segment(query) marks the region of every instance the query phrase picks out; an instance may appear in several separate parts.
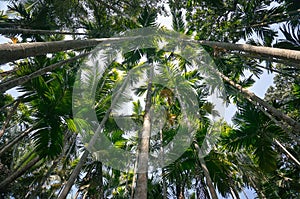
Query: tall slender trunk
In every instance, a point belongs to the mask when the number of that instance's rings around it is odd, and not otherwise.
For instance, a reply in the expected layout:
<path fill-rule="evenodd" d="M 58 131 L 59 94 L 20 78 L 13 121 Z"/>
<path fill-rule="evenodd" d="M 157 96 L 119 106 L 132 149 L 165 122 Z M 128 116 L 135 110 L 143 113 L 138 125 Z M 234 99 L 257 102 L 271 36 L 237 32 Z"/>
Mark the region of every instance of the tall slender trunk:
<path fill-rule="evenodd" d="M 28 57 L 47 54 L 48 53 L 54 53 L 67 50 L 76 49 L 81 49 L 95 46 L 104 41 L 115 41 L 119 40 L 134 39 L 140 36 L 134 37 L 127 37 L 119 38 L 121 37 L 109 38 L 92 39 L 84 40 L 69 40 L 49 42 L 20 43 L 14 44 L 0 44 L 0 64 L 3 64 L 12 61 Z M 254 46 L 246 44 L 237 44 L 222 42 L 206 41 L 186 40 L 188 41 L 198 43 L 202 45 L 206 45 L 212 47 L 216 47 L 230 51 L 239 51 L 279 58 L 281 59 L 295 61 L 300 61 L 300 51 L 284 49 L 277 48 L 265 47 Z"/>
<path fill-rule="evenodd" d="M 4 133 L 10 122 L 12 117 L 16 111 L 18 106 L 19 105 L 21 101 L 20 100 L 16 102 L 12 109 L 7 115 L 6 119 L 3 124 L 1 129 L 0 130 L 0 139 L 4 134 Z"/>
<path fill-rule="evenodd" d="M 160 143 L 161 159 L 162 175 L 162 189 L 163 199 L 167 199 L 167 190 L 166 181 L 164 177 L 165 172 L 164 171 L 163 164 L 164 166 L 164 154 L 163 139 L 163 132 L 161 128 L 160 133 Z"/>
<path fill-rule="evenodd" d="M 137 151 L 135 164 L 134 165 L 134 170 L 133 174 L 134 173 L 132 181 L 131 189 L 131 193 L 130 198 L 133 199 L 134 197 L 134 193 L 136 185 L 136 174 L 137 170 L 138 158 L 138 151 Z"/>
<path fill-rule="evenodd" d="M 32 189 L 35 191 L 31 192 L 28 192 L 26 197 L 24 198 L 30 198 L 34 199 L 38 196 L 41 198 L 43 198 L 42 187 L 46 182 L 49 177 L 53 171 L 57 166 L 59 162 L 63 159 L 67 160 L 72 150 L 72 149 L 76 142 L 76 138 L 77 136 L 78 135 L 74 134 L 70 136 L 66 136 L 65 135 L 64 142 L 64 146 L 63 151 L 59 157 L 55 160 L 53 162 L 51 166 L 43 177 L 43 178 L 39 180 L 36 186 L 36 188 Z M 68 135 L 68 133 L 66 134 Z"/>
<path fill-rule="evenodd" d="M 2 83 L 0 83 L 0 92 L 3 92 L 14 87 L 21 85 L 37 77 L 45 74 L 48 72 L 52 71 L 57 68 L 65 64 L 73 62 L 88 55 L 90 53 L 83 53 L 83 54 L 76 56 L 66 60 L 61 61 L 43 68 L 36 71 L 28 75 L 27 75 L 10 80 Z"/>
<path fill-rule="evenodd" d="M 145 108 L 145 112 L 143 122 L 143 127 L 142 131 L 139 136 L 138 156 L 137 173 L 137 181 L 136 188 L 134 194 L 134 199 L 147 199 L 147 195 L 148 173 L 148 166 L 149 150 L 151 131 L 151 118 L 150 111 L 152 103 L 151 101 L 152 91 L 152 87 L 153 69 L 151 66 L 150 70 L 150 74 L 149 81 L 147 87 L 146 101 Z"/>
<path fill-rule="evenodd" d="M 99 164 L 99 169 L 100 167 L 99 172 L 99 199 L 104 199 L 104 192 L 103 177 L 103 166 L 101 161 Z"/>
<path fill-rule="evenodd" d="M 199 161 L 202 169 L 204 173 L 205 179 L 206 177 L 206 182 L 210 192 L 212 199 L 218 199 L 218 197 L 215 189 L 213 185 L 212 179 L 211 179 L 209 171 L 206 165 L 205 161 L 202 156 L 201 153 L 199 145 L 195 142 L 194 143 L 195 149 L 196 149 Z"/>
<path fill-rule="evenodd" d="M 85 150 L 79 161 L 74 169 L 71 174 L 71 175 L 68 180 L 66 184 L 65 184 L 63 189 L 59 195 L 58 199 L 65 199 L 70 190 L 73 185 L 83 166 L 88 156 L 89 152 L 86 150 Z"/>
<path fill-rule="evenodd" d="M 253 93 L 244 88 L 240 85 L 236 83 L 220 72 L 216 70 L 214 70 L 223 80 L 239 91 L 248 99 L 252 100 L 256 103 L 260 105 L 265 108 L 268 112 L 277 118 L 285 122 L 291 126 L 295 132 L 300 132 L 300 123 L 299 123 L 285 114 L 279 110 L 278 110 L 266 102 L 262 99 L 257 96 Z"/>
<path fill-rule="evenodd" d="M 189 40 L 192 42 L 200 43 L 199 44 L 222 49 L 229 51 L 240 51 L 245 52 L 273 57 L 274 57 L 286 60 L 295 61 L 300 61 L 300 51 L 283 49 L 279 48 L 264 47 L 260 46 L 255 46 L 247 44 L 237 44 L 222 42 L 209 41 L 205 41 L 203 40 L 199 41 Z M 296 66 L 299 68 L 300 66 Z"/>
<path fill-rule="evenodd" d="M 257 106 L 263 113 L 267 116 L 278 126 L 283 129 L 283 131 L 287 133 L 290 136 L 298 143 L 299 143 L 299 138 L 295 136 L 286 130 L 286 128 L 280 123 L 271 115 L 262 108 L 263 107 Z M 277 139 L 273 138 L 275 139 L 273 139 L 276 145 L 278 145 L 285 155 L 287 155 L 287 157 L 291 158 L 298 166 L 299 167 L 300 167 L 300 163 L 298 159 L 293 156 Z M 249 102 L 253 103 L 255 106 L 256 104 L 251 101 Z"/>
<path fill-rule="evenodd" d="M 16 179 L 23 175 L 25 173 L 33 167 L 37 162 L 41 160 L 42 159 L 38 156 L 34 158 L 23 167 L 14 172 L 4 180 L 0 183 L 0 191 L 4 191 L 5 188 L 12 182 Z"/>
<path fill-rule="evenodd" d="M 82 49 L 92 47 L 94 47 L 100 43 L 106 41 L 110 41 L 125 40 L 129 38 L 123 37 L 125 38 L 116 37 L 114 38 L 102 38 L 98 39 L 78 40 L 68 40 L 48 42 L 21 43 L 13 44 L 4 43 L 6 44 L 0 44 L 0 64 L 2 64 L 24 58 L 33 56 L 42 55 L 49 53 L 53 53 L 74 49 Z M 132 38 L 130 39 L 134 38 L 136 37 L 130 37 Z"/>
<path fill-rule="evenodd" d="M 59 195 L 58 199 L 65 199 L 70 190 L 74 183 L 76 178 L 79 174 L 82 167 L 88 156 L 88 150 L 92 148 L 93 147 L 100 132 L 106 122 L 107 121 L 112 110 L 112 107 L 114 107 L 122 92 L 128 82 L 128 78 L 126 78 L 124 83 L 119 90 L 113 100 L 109 109 L 107 110 L 105 115 L 98 127 L 94 135 L 88 144 L 87 148 L 84 153 L 81 157 L 79 162 L 76 166 L 66 184 Z"/>
<path fill-rule="evenodd" d="M 87 35 L 87 33 L 83 33 L 69 32 L 56 31 L 50 30 L 40 30 L 32 29 L 14 28 L 0 28 L 0 34 L 37 34 L 50 35 L 54 34 L 71 35 Z"/>
<path fill-rule="evenodd" d="M 274 139 L 274 141 L 281 149 L 284 153 L 296 163 L 298 167 L 300 167 L 300 163 L 298 159 L 297 161 L 297 158 L 294 157 L 277 139 Z"/>
<path fill-rule="evenodd" d="M 40 121 L 38 122 L 34 125 L 31 127 L 27 129 L 19 135 L 14 138 L 10 141 L 4 146 L 0 149 L 0 157 L 9 149 L 17 143 L 31 132 L 40 122 Z"/>

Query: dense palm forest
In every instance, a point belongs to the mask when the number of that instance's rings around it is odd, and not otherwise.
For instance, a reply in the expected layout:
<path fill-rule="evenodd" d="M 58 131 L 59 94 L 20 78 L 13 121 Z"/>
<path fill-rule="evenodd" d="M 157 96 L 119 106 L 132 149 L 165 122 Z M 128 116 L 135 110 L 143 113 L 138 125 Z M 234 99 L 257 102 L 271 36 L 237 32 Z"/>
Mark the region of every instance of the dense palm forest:
<path fill-rule="evenodd" d="M 7 2 L 7 8 L 0 12 L 0 34 L 11 41 L 0 45 L 0 198 L 136 198 L 204 198 L 300 198 L 300 45 L 300 0 L 171 0 L 167 1 L 113 0 L 16 0 Z M 251 86 L 265 74 L 274 76 L 273 82 L 263 98 L 250 91 Z M 224 111 L 220 106 L 234 105 L 238 108 L 230 122 L 224 119 Z M 160 25 L 161 17 L 169 17 L 172 22 L 172 30 Z M 162 48 L 163 42 L 172 47 Z"/>

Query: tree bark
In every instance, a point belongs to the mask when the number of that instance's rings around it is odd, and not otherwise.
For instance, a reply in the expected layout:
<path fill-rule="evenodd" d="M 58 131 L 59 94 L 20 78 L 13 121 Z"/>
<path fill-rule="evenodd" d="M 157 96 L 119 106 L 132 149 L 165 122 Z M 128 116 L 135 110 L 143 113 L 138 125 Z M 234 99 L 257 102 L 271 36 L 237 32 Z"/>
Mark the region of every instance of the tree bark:
<path fill-rule="evenodd" d="M 112 41 L 132 39 L 136 37 L 125 37 L 121 38 L 116 37 L 114 38 L 102 38 L 98 39 L 78 40 L 69 40 L 49 42 L 20 43 L 18 44 L 0 44 L 0 64 L 3 64 L 12 61 L 28 57 L 47 54 L 48 53 L 54 53 L 67 50 L 74 49 L 81 49 L 95 46 L 104 41 Z M 216 47 L 230 51 L 240 51 L 263 55 L 271 57 L 274 57 L 286 60 L 296 61 L 300 61 L 300 51 L 284 49 L 267 47 L 262 47 L 254 46 L 246 44 L 237 44 L 222 42 L 206 41 L 186 40 L 188 41 L 198 43 L 202 45 L 206 45 L 212 47 Z M 141 36 L 136 36 L 137 37 Z"/>
<path fill-rule="evenodd" d="M 213 185 L 212 179 L 211 179 L 209 171 L 206 165 L 205 161 L 201 155 L 201 152 L 199 146 L 195 141 L 194 144 L 194 145 L 198 155 L 198 158 L 200 162 L 200 164 L 205 176 L 207 185 L 209 189 L 212 199 L 218 199 L 218 197 L 215 189 Z"/>
<path fill-rule="evenodd" d="M 13 139 L 7 144 L 0 149 L 0 157 L 9 149 L 17 143 L 23 138 L 29 134 L 38 123 L 33 126 L 27 129 L 22 133 Z"/>
<path fill-rule="evenodd" d="M 283 125 L 261 107 L 259 106 L 257 106 L 259 109 L 260 110 L 267 116 L 278 126 L 286 133 L 291 137 L 298 143 L 299 143 L 299 138 L 295 136 L 286 130 L 285 126 Z M 281 144 L 278 140 L 274 138 L 273 141 L 274 139 L 275 144 L 279 146 L 285 155 L 290 158 L 300 167 L 300 162 Z M 257 105 L 251 101 L 250 101 L 253 105 Z"/>
<path fill-rule="evenodd" d="M 110 41 L 125 40 L 129 38 L 123 37 L 116 37 L 114 38 L 102 38 L 98 39 L 78 40 L 68 40 L 48 42 L 21 43 L 13 44 L 4 43 L 6 44 L 0 44 L 0 64 L 2 64 L 24 58 L 34 56 L 43 55 L 49 53 L 54 53 L 67 50 L 76 49 L 81 49 L 90 47 L 94 47 L 100 43 L 106 41 Z M 135 37 L 131 37 L 132 40 Z"/>
<path fill-rule="evenodd" d="M 96 139 L 100 131 L 103 127 L 106 121 L 107 121 L 112 110 L 112 108 L 116 103 L 119 97 L 128 81 L 128 79 L 125 79 L 125 82 L 120 89 L 120 92 L 117 92 L 117 94 L 113 100 L 109 109 L 107 110 L 105 115 L 96 131 L 94 135 L 91 139 L 87 147 L 85 148 L 87 148 L 84 153 L 81 157 L 79 162 L 76 166 L 71 175 L 69 179 L 59 195 L 58 199 L 65 199 L 70 190 L 74 183 L 76 178 L 79 174 L 82 167 L 88 156 L 88 150 L 92 148 L 94 145 L 96 141 Z"/>
<path fill-rule="evenodd" d="M 146 101 L 144 118 L 143 123 L 143 128 L 141 134 L 140 132 L 139 140 L 138 153 L 138 157 L 137 162 L 138 160 L 137 169 L 137 178 L 136 189 L 134 195 L 134 199 L 147 199 L 147 195 L 148 173 L 148 166 L 149 150 L 151 131 L 151 117 L 150 112 L 152 101 L 151 103 L 152 89 L 152 84 L 153 70 L 151 67 L 150 71 L 150 75 L 149 80 L 147 87 L 147 90 Z"/>
<path fill-rule="evenodd" d="M 190 40 L 191 42 L 195 42 L 204 45 L 212 47 L 215 47 L 229 51 L 241 51 L 255 54 L 264 55 L 268 57 L 274 57 L 290 61 L 300 61 L 300 51 L 292 50 L 277 48 L 266 47 L 249 45 L 250 44 L 236 44 L 223 42 L 207 41 L 203 41 L 205 40 L 200 41 Z M 298 65 L 296 67 L 300 68 Z"/>
<path fill-rule="evenodd" d="M 167 188 L 166 181 L 164 177 L 165 172 L 163 167 L 164 161 L 164 154 L 163 139 L 163 132 L 161 128 L 160 133 L 160 143 L 161 157 L 162 177 L 162 191 L 163 191 L 162 193 L 163 199 L 167 199 Z"/>
<path fill-rule="evenodd" d="M 268 112 L 277 118 L 285 122 L 291 126 L 295 132 L 300 132 L 300 124 L 296 121 L 283 113 L 272 106 L 257 96 L 253 93 L 244 88 L 240 85 L 236 83 L 220 72 L 216 70 L 214 70 L 223 80 L 239 91 L 248 99 L 250 99 L 254 101 L 256 103 L 260 105 L 265 108 Z"/>
<path fill-rule="evenodd" d="M 69 32 L 56 31 L 48 30 L 38 30 L 32 29 L 12 28 L 0 28 L 0 34 L 37 34 L 50 35 L 54 34 L 71 35 L 87 35 L 87 33 L 83 33 Z"/>
<path fill-rule="evenodd" d="M 5 188 L 12 182 L 16 179 L 23 175 L 25 173 L 33 167 L 37 162 L 41 160 L 42 159 L 38 156 L 34 158 L 29 162 L 29 163 L 20 169 L 16 171 L 9 176 L 3 181 L 0 184 L 0 191 L 4 191 Z"/>
<path fill-rule="evenodd" d="M 63 189 L 59 195 L 58 199 L 65 199 L 74 183 L 81 170 L 81 169 L 85 162 L 88 156 L 89 152 L 86 150 L 85 150 L 78 163 L 72 172 L 71 175 L 68 180 L 66 184 L 65 184 Z"/>
<path fill-rule="evenodd" d="M 7 115 L 6 119 L 3 124 L 1 129 L 0 130 L 0 138 L 3 136 L 6 129 L 9 124 L 10 121 L 15 112 L 16 112 L 17 108 L 19 105 L 21 101 L 19 101 L 21 100 L 17 101 L 15 105 L 14 105 L 12 109 Z"/>
<path fill-rule="evenodd" d="M 90 53 L 83 53 L 83 54 L 73 57 L 69 59 L 65 60 L 59 62 L 48 66 L 34 72 L 28 75 L 20 77 L 4 82 L 0 84 L 0 92 L 3 92 L 12 88 L 23 84 L 37 77 L 45 74 L 48 72 L 52 71 L 57 68 L 65 64 L 70 63 L 84 57 L 88 55 Z"/>
<path fill-rule="evenodd" d="M 274 142 L 283 150 L 285 154 L 289 157 L 296 163 L 299 168 L 300 168 L 300 163 L 287 149 L 276 139 L 274 139 Z"/>

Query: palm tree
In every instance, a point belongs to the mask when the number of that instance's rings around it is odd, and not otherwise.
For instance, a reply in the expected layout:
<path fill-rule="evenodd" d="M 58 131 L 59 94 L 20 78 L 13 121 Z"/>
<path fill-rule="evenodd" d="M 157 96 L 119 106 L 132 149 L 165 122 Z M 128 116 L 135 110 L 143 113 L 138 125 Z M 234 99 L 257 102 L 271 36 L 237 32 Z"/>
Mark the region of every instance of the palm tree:
<path fill-rule="evenodd" d="M 105 39 L 123 30 L 149 25 L 155 21 L 151 17 L 151 13 L 141 12 L 148 5 L 158 4 L 156 1 L 141 2 L 115 1 L 66 1 L 66 7 L 57 6 L 62 2 L 46 0 L 13 4 L 10 9 L 21 16 L 15 19 L 6 18 L 1 13 L 0 20 L 7 22 L 7 35 L 21 34 L 23 43 L 31 39 L 32 43 L 0 44 L 0 64 L 28 57 L 32 57 L 13 64 L 18 67 L 5 75 L 5 79 L 1 79 L 0 88 L 2 92 L 19 85 L 19 90 L 27 92 L 19 99 L 2 100 L 0 119 L 4 134 L 0 141 L 3 146 L 0 151 L 2 164 L 9 169 L 9 174 L 0 166 L 0 171 L 7 174 L 0 184 L 2 190 L 6 187 L 7 194 L 16 198 L 33 197 L 47 198 L 54 197 L 59 191 L 59 198 L 65 198 L 76 181 L 77 197 L 101 197 L 128 198 L 130 191 L 135 191 L 134 197 L 139 198 L 153 197 L 164 198 L 170 195 L 179 198 L 188 197 L 189 193 L 196 190 L 196 195 L 208 198 L 209 194 L 216 199 L 218 192 L 225 197 L 230 195 L 234 198 L 238 198 L 238 192 L 247 187 L 254 188 L 259 197 L 297 197 L 297 177 L 300 169 L 286 156 L 297 157 L 300 148 L 277 126 L 283 127 L 289 134 L 292 126 L 295 132 L 299 129 L 298 99 L 297 95 L 284 105 L 261 99 L 245 88 L 254 82 L 251 77 L 242 82 L 241 78 L 245 69 L 249 69 L 258 78 L 261 74 L 257 60 L 267 60 L 269 64 L 265 68 L 274 70 L 271 62 L 281 62 L 289 65 L 295 79 L 292 87 L 297 94 L 297 68 L 300 57 L 296 47 L 297 36 L 289 34 L 287 29 L 281 28 L 285 35 L 291 35 L 281 44 L 281 48 L 292 48 L 287 43 L 294 45 L 293 51 L 269 47 L 275 37 L 274 31 L 266 26 L 278 21 L 290 22 L 290 27 L 296 27 L 293 19 L 298 13 L 286 1 L 273 9 L 264 8 L 270 1 L 208 1 L 184 3 L 180 1 L 170 2 L 174 23 L 174 30 L 191 35 L 195 31 L 196 35 L 195 40 L 187 40 L 202 45 L 212 55 L 219 68 L 215 71 L 226 83 L 226 97 L 232 98 L 240 108 L 235 120 L 237 127 L 230 128 L 224 124 L 220 141 L 213 145 L 213 150 L 205 157 L 197 158 L 196 149 L 202 146 L 203 138 L 211 124 L 204 116 L 211 113 L 205 100 L 205 89 L 196 90 L 199 71 L 187 71 L 188 63 L 174 52 L 167 52 L 154 49 L 141 49 L 124 53 L 125 61 L 120 64 L 114 63 L 109 66 L 98 84 L 93 106 L 104 133 L 115 146 L 134 152 L 137 141 L 123 138 L 124 133 L 112 120 L 111 108 L 117 101 L 111 101 L 111 94 L 117 84 L 119 75 L 126 81 L 128 70 L 139 67 L 137 63 L 143 54 L 148 55 L 148 62 L 156 61 L 170 69 L 175 68 L 169 63 L 172 59 L 179 62 L 180 68 L 173 73 L 184 77 L 197 92 L 200 106 L 199 114 L 204 120 L 198 121 L 199 126 L 195 135 L 195 144 L 173 163 L 150 175 L 137 173 L 137 187 L 133 178 L 136 174 L 134 171 L 120 172 L 91 159 L 88 150 L 82 150 L 85 139 L 79 140 L 74 132 L 84 132 L 84 121 L 73 117 L 71 110 L 71 93 L 77 68 L 85 53 L 78 55 L 74 49 L 84 49 L 88 51 L 94 46 L 107 41 L 122 41 L 128 37 Z M 141 161 L 141 154 L 159 151 L 164 154 L 163 149 L 175 135 L 181 118 L 186 107 L 182 107 L 174 97 L 174 90 L 178 85 L 168 88 L 151 83 L 139 89 L 139 93 L 146 93 L 147 108 L 138 110 L 130 117 L 139 122 L 155 127 L 156 118 L 148 118 L 150 106 L 163 105 L 167 117 L 165 125 L 160 134 L 143 140 L 144 144 L 139 143 L 140 154 L 136 157 Z M 88 34 L 88 40 L 52 41 L 63 37 L 57 36 L 59 31 L 74 32 L 74 27 L 82 26 Z M 265 46 L 243 45 L 234 44 L 245 34 L 249 36 L 253 29 L 263 41 Z M 184 27 L 184 21 L 179 11 L 184 5 L 187 9 L 186 19 L 188 28 Z M 144 15 L 144 24 L 137 16 Z M 280 75 L 287 76 L 291 72 L 281 72 Z M 72 12 L 80 9 L 86 10 L 81 12 Z M 162 73 L 161 80 L 168 74 Z M 9 189 L 12 182 L 15 189 Z M 89 11 L 90 18 L 86 15 L 85 11 Z M 253 104 L 245 103 L 245 98 Z M 281 182 L 281 187 L 273 185 Z M 60 52 L 67 50 L 75 53 Z M 50 57 L 44 54 L 53 53 Z M 160 173 L 164 181 L 160 181 Z M 57 35 L 46 36 L 53 33 Z M 252 15 L 255 10 L 257 15 Z"/>

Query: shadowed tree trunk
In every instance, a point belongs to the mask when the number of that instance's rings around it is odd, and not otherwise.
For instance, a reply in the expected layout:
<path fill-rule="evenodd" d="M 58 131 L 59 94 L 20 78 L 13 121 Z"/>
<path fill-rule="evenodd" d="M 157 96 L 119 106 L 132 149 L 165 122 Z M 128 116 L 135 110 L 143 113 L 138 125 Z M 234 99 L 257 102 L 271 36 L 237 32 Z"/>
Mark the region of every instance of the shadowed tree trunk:
<path fill-rule="evenodd" d="M 40 123 L 39 122 L 37 123 L 33 126 L 27 129 L 19 135 L 18 136 L 14 138 L 10 141 L 4 146 L 0 149 L 0 157 L 9 149 L 17 143 L 23 138 L 29 134 L 34 128 L 36 126 Z"/>
<path fill-rule="evenodd" d="M 102 38 L 98 39 L 78 40 L 68 40 L 48 42 L 21 43 L 13 44 L 4 43 L 6 44 L 0 44 L 0 64 L 2 64 L 24 58 L 34 56 L 43 55 L 49 53 L 54 53 L 67 50 L 76 49 L 81 49 L 90 47 L 94 47 L 100 43 L 106 41 L 114 41 L 127 39 L 129 38 L 123 37 L 125 38 L 116 37 L 114 38 Z"/>
<path fill-rule="evenodd" d="M 16 171 L 13 173 L 0 183 L 0 191 L 4 191 L 7 186 L 12 182 L 21 176 L 33 167 L 37 162 L 41 160 L 42 159 L 38 156 L 34 158 L 26 165 L 20 169 Z"/>
<path fill-rule="evenodd" d="M 65 184 L 63 189 L 59 195 L 58 199 L 65 199 L 74 183 L 82 168 L 88 156 L 89 152 L 86 150 L 85 150 L 78 163 L 72 172 L 71 175 L 68 180 L 66 184 Z"/>
<path fill-rule="evenodd" d="M 207 41 L 201 40 L 203 41 L 197 41 L 191 40 L 192 43 L 193 41 L 202 45 L 211 46 L 209 47 L 217 48 L 228 51 L 239 51 L 251 53 L 259 55 L 265 55 L 265 56 L 278 58 L 291 61 L 300 61 L 300 51 L 283 49 L 279 48 L 275 48 L 259 46 L 255 46 L 247 44 L 236 44 L 223 42 Z M 299 68 L 300 66 L 296 66 Z"/>
<path fill-rule="evenodd" d="M 12 117 L 16 111 L 21 101 L 17 101 L 10 112 L 8 114 L 5 121 L 4 122 L 1 129 L 0 130 L 0 138 L 3 136 L 6 129 L 9 124 L 10 121 Z"/>
<path fill-rule="evenodd" d="M 229 84 L 234 88 L 241 92 L 247 99 L 251 99 L 252 100 L 256 103 L 260 105 L 266 109 L 269 113 L 280 120 L 285 122 L 291 126 L 295 132 L 300 132 L 300 124 L 296 121 L 283 113 L 272 106 L 262 99 L 255 95 L 255 94 L 244 88 L 240 85 L 236 83 L 220 72 L 216 70 L 214 70 L 223 80 Z"/>
<path fill-rule="evenodd" d="M 147 90 L 146 101 L 144 118 L 143 123 L 143 127 L 142 131 L 139 136 L 138 157 L 137 162 L 138 160 L 137 169 L 137 175 L 136 188 L 134 194 L 134 199 L 142 199 L 140 198 L 146 199 L 147 197 L 148 171 L 147 173 L 148 167 L 149 150 L 151 131 L 151 118 L 150 114 L 152 90 L 152 84 L 153 70 L 151 67 L 150 71 L 150 75 L 149 80 L 147 87 Z"/>
<path fill-rule="evenodd" d="M 218 199 L 218 197 L 215 189 L 213 185 L 212 180 L 210 176 L 210 174 L 205 162 L 205 161 L 202 156 L 201 153 L 199 146 L 195 141 L 194 144 L 194 145 L 197 152 L 198 158 L 200 162 L 201 167 L 203 171 L 204 175 L 206 179 L 206 182 L 210 192 L 212 199 Z"/>
<path fill-rule="evenodd" d="M 49 42 L 20 43 L 16 44 L 0 44 L 0 64 L 32 56 L 43 55 L 49 53 L 53 53 L 73 49 L 81 49 L 95 46 L 104 41 L 110 41 L 125 40 L 130 38 L 122 37 L 124 38 L 102 38 L 98 39 L 78 40 L 69 40 Z M 206 41 L 202 41 L 190 40 L 188 41 L 198 43 L 200 44 L 227 50 L 228 51 L 240 51 L 245 52 L 272 57 L 288 60 L 295 61 L 300 61 L 300 52 L 295 50 L 282 49 L 278 48 L 264 47 L 254 46 L 246 44 L 237 44 L 222 42 Z M 129 39 L 133 39 L 132 37 Z"/>

